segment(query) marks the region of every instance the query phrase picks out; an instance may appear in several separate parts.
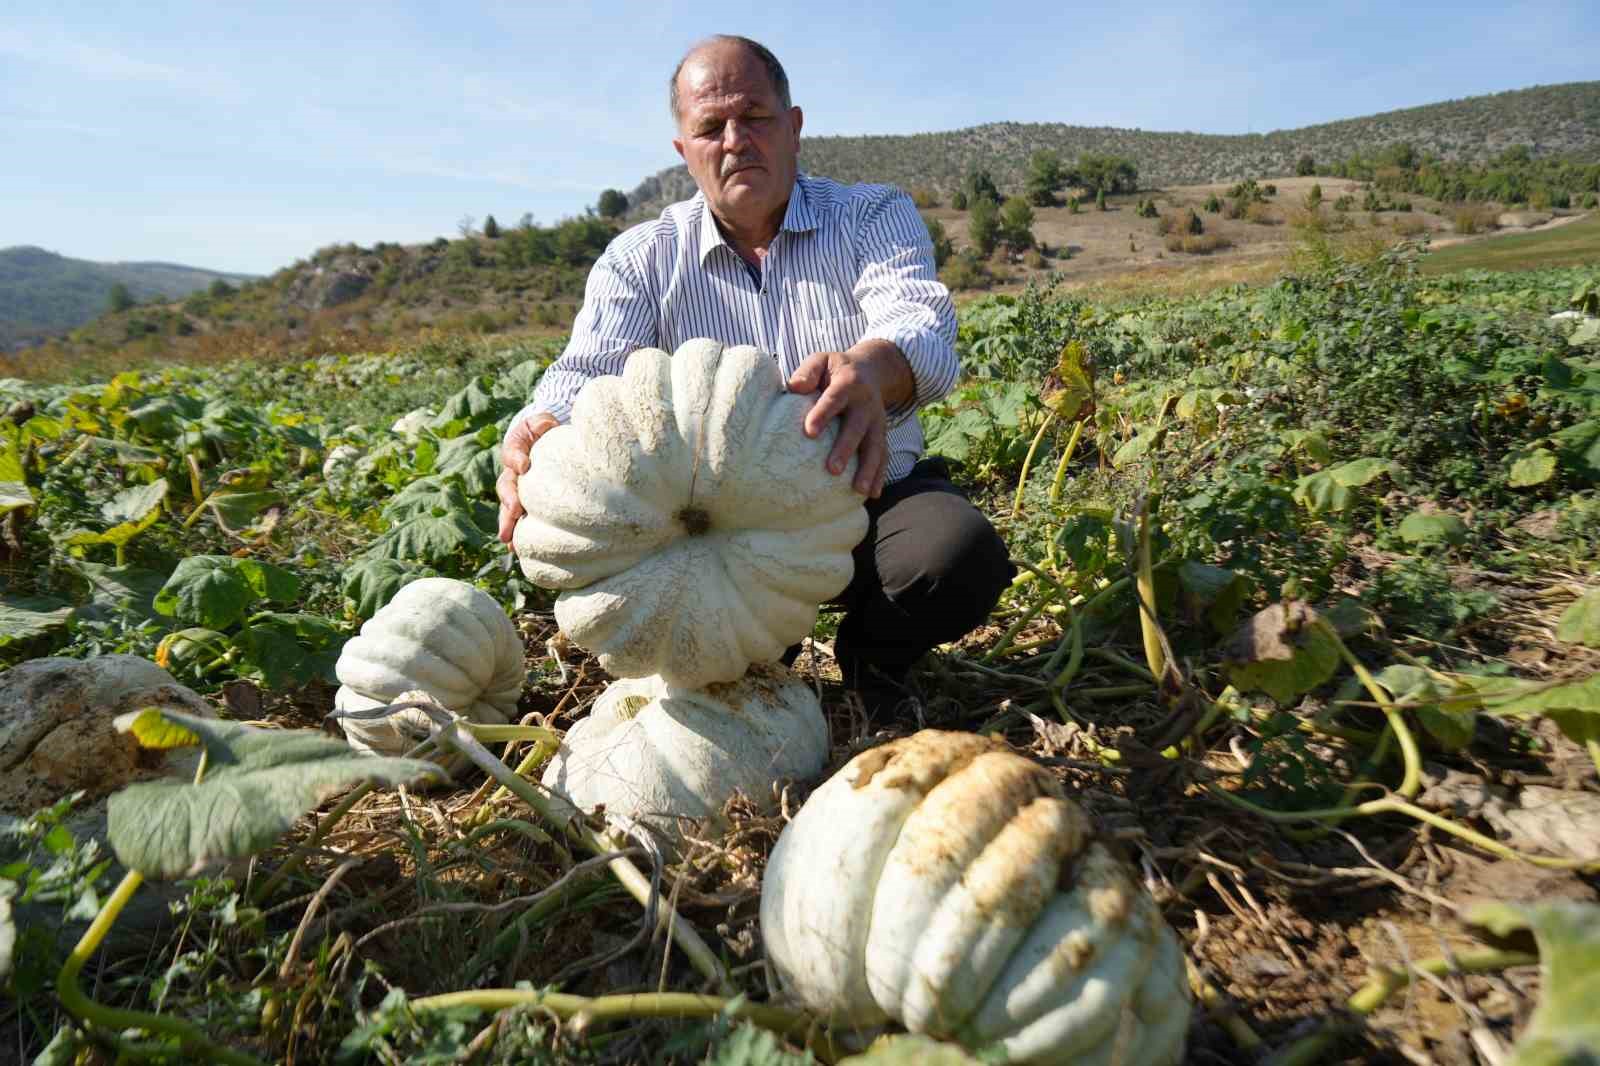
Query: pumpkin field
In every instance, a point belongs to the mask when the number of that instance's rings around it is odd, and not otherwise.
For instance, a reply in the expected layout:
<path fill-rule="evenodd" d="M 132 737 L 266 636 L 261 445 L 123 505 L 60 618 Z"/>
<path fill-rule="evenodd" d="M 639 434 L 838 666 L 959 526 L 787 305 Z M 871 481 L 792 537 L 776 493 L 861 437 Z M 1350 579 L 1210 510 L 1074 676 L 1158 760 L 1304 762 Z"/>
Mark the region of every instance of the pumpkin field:
<path fill-rule="evenodd" d="M 590 603 L 583 630 L 549 585 L 588 586 L 579 564 L 532 566 L 495 537 L 499 441 L 561 345 L 444 335 L 404 350 L 132 369 L 97 381 L 0 380 L 0 993 L 0 1062 L 703 1063 L 718 1066 L 995 1062 L 1579 1064 L 1600 1048 L 1600 268 L 1421 274 L 1413 246 L 1355 256 L 1323 245 L 1274 282 L 1182 296 L 1090 293 L 1046 285 L 962 305 L 957 389 L 921 415 L 928 444 L 1004 536 L 1019 573 L 984 626 L 920 660 L 903 686 L 869 704 L 843 683 L 831 653 L 839 615 L 824 605 L 793 667 L 694 676 L 706 699 L 605 671 L 634 654 Z M 674 720 L 784 714 L 801 723 L 758 773 L 691 820 L 585 816 L 568 736 L 675 701 Z M 997 791 L 974 791 L 937 818 L 899 811 L 877 764 L 914 756 L 932 781 L 954 783 L 975 764 L 1049 809 L 1049 871 L 951 868 L 967 908 L 893 895 L 910 874 L 860 857 L 919 831 L 959 851 L 962 823 L 996 821 Z M 947 1025 L 966 967 L 989 966 L 988 877 L 1012 897 L 1084 898 L 1083 978 L 1029 970 L 1007 995 L 1064 1003 L 1047 1028 L 995 1036 L 974 1001 Z M 866 523 L 796 482 L 813 521 L 792 533 L 797 573 L 774 575 L 804 624 Z M 829 936 L 795 933 L 795 915 L 825 915 L 842 939 L 866 919 L 909 927 L 857 981 Z M 426 657 L 475 679 L 458 708 L 430 684 L 389 682 Z M 706 577 L 685 626 L 750 586 Z M 947 987 L 923 989 L 924 933 L 944 937 Z M 741 668 L 788 642 L 747 626 Z M 454 618 L 448 652 L 417 618 Z M 643 674 L 689 669 L 658 647 Z M 65 696 L 43 700 L 45 667 Z"/>

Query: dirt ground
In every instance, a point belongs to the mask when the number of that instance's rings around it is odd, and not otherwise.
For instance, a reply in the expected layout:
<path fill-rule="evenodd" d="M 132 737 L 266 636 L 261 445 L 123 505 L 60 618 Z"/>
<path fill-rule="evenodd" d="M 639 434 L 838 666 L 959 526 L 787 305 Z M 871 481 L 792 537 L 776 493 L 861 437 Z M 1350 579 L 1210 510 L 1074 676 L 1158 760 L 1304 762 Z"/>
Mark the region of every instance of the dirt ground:
<path fill-rule="evenodd" d="M 1321 215 L 1330 221 L 1342 219 L 1351 231 L 1370 230 L 1389 239 L 1430 234 L 1435 247 L 1560 225 L 1583 215 L 1531 211 L 1499 212 L 1499 229 L 1473 235 L 1456 235 L 1453 218 L 1455 208 L 1421 196 L 1407 195 L 1412 211 L 1371 213 L 1360 208 L 1367 189 L 1361 182 L 1331 177 L 1291 177 L 1271 179 L 1278 192 L 1265 201 L 1259 222 L 1204 212 L 1204 204 L 1211 194 L 1224 199 L 1231 183 L 1183 186 L 1109 197 L 1103 213 L 1087 198 L 1076 215 L 1066 206 L 1035 208 L 1034 238 L 1045 250 L 1044 262 L 1030 266 L 1022 257 L 1011 257 L 1000 266 L 1007 275 L 1005 289 L 1054 272 L 1068 281 L 1092 282 L 1132 273 L 1158 273 L 1201 266 L 1214 273 L 1235 274 L 1245 281 L 1257 269 L 1275 269 L 1291 250 L 1296 231 L 1289 223 L 1314 184 L 1322 187 Z M 1152 199 L 1163 214 L 1193 208 L 1201 217 L 1206 233 L 1224 238 L 1230 245 L 1202 255 L 1168 250 L 1155 220 L 1134 213 L 1141 199 Z M 969 247 L 968 213 L 943 205 L 923 211 L 941 222 L 959 250 Z M 1355 201 L 1348 212 L 1335 212 L 1333 203 L 1346 194 Z"/>

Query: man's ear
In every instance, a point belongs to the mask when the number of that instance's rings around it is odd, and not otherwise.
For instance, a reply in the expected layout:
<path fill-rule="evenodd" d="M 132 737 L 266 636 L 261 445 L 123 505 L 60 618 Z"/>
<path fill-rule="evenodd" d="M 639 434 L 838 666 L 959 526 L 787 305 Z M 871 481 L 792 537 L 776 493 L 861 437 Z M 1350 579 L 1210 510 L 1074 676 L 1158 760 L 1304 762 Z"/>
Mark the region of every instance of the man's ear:
<path fill-rule="evenodd" d="M 680 138 L 673 138 L 672 143 L 675 150 L 680 157 L 686 159 L 684 152 L 684 141 Z"/>
<path fill-rule="evenodd" d="M 803 123 L 803 113 L 801 107 L 795 106 L 790 109 L 790 116 L 797 149 L 800 135 Z"/>

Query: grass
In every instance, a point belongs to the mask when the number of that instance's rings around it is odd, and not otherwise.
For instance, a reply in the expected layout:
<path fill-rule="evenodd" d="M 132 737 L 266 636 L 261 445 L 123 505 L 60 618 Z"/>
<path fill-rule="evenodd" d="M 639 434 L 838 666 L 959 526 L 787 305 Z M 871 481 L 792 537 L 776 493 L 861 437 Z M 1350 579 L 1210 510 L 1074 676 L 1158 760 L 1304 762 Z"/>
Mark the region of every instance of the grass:
<path fill-rule="evenodd" d="M 1430 253 L 1421 263 L 1423 273 L 1437 274 L 1470 269 L 1481 269 L 1507 271 L 1560 266 L 1584 265 L 1600 263 L 1600 214 L 1591 213 L 1581 219 L 1546 231 L 1513 235 L 1449 246 Z"/>

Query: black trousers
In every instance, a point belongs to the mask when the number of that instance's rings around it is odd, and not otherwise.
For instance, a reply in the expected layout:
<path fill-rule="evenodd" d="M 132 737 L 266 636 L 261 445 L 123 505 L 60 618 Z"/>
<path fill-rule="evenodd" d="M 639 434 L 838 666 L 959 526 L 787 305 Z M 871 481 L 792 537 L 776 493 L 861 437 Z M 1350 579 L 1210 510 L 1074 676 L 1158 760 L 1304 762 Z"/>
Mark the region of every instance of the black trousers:
<path fill-rule="evenodd" d="M 920 461 L 908 476 L 887 486 L 879 499 L 865 501 L 870 521 L 868 534 L 854 552 L 855 577 L 835 602 L 846 609 L 835 644 L 835 654 L 847 685 L 867 679 L 862 668 L 869 666 L 896 681 L 930 648 L 965 635 L 984 621 L 1015 574 L 1006 544 L 983 515 L 951 481 L 945 459 L 933 457 Z"/>

